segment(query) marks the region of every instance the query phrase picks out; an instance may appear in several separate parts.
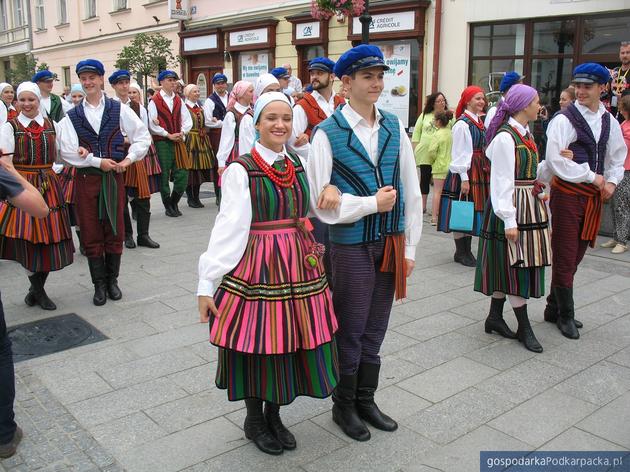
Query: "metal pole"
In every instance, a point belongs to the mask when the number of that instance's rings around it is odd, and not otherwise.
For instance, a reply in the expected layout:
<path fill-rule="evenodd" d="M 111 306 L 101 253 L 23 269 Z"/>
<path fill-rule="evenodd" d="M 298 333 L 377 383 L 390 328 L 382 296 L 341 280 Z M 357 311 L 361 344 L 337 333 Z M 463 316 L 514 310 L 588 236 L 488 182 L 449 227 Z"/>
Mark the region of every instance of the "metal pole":
<path fill-rule="evenodd" d="M 365 8 L 359 19 L 361 23 L 362 27 L 362 37 L 361 41 L 364 45 L 369 43 L 369 30 L 372 19 L 369 13 L 369 0 L 365 0 Z"/>

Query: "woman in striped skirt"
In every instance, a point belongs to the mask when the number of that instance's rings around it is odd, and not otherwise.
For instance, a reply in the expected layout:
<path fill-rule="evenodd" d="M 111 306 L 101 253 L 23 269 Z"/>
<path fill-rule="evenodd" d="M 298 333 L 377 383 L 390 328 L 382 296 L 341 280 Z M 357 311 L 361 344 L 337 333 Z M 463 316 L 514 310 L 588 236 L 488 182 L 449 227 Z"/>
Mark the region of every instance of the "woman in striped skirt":
<path fill-rule="evenodd" d="M 488 128 L 487 137 L 492 140 L 485 153 L 492 162 L 490 189 L 490 199 L 486 205 L 480 237 L 474 289 L 491 297 L 490 312 L 485 323 L 485 330 L 488 334 L 494 331 L 507 338 L 517 338 L 529 351 L 542 352 L 543 348 L 535 337 L 528 318 L 526 300 L 531 297 L 538 298 L 544 295 L 544 267 L 551 265 L 551 251 L 548 218 L 546 206 L 541 198 L 541 186 L 537 181 L 538 151 L 534 140 L 528 129 L 528 122 L 536 119 L 539 108 L 539 98 L 536 90 L 526 85 L 518 84 L 510 88 Z M 518 322 L 518 328 L 516 334 L 510 330 L 502 316 L 506 293 L 509 297 Z"/>
<path fill-rule="evenodd" d="M 206 125 L 204 111 L 198 102 L 200 95 L 199 88 L 193 84 L 188 84 L 184 89 L 184 94 L 186 97 L 185 103 L 190 113 L 193 122 L 193 126 L 186 138 L 186 146 L 192 162 L 192 165 L 189 171 L 188 184 L 186 191 L 188 206 L 192 208 L 203 208 L 204 206 L 200 200 L 200 187 L 203 182 L 214 182 L 216 179 L 216 170 L 214 164 L 215 158 L 206 129 Z"/>
<path fill-rule="evenodd" d="M 223 175 L 224 189 L 222 203 L 210 239 L 208 250 L 200 257 L 198 295 L 201 322 L 210 322 L 210 341 L 219 348 L 216 385 L 227 390 L 229 401 L 245 400 L 247 411 L 244 428 L 246 434 L 264 453 L 277 454 L 296 447 L 295 437 L 283 426 L 279 413 L 280 408 L 302 395 L 320 398 L 331 396 L 338 379 L 337 353 L 334 338 L 337 324 L 321 258 L 323 249 L 315 242 L 307 215 L 309 210 L 309 184 L 299 158 L 286 152 L 285 145 L 292 133 L 292 110 L 285 94 L 271 91 L 257 100 L 253 122 L 261 136 L 251 150 L 230 163 Z"/>
<path fill-rule="evenodd" d="M 13 163 L 15 168 L 30 183 L 40 191 L 50 210 L 48 216 L 40 219 L 32 217 L 22 210 L 13 206 L 7 201 L 0 201 L 0 258 L 19 262 L 28 272 L 31 285 L 24 302 L 30 306 L 38 305 L 45 310 L 55 310 L 56 306 L 48 296 L 44 288 L 49 272 L 59 270 L 73 262 L 74 247 L 72 240 L 70 221 L 62 187 L 52 168 L 57 153 L 55 126 L 53 122 L 42 116 L 39 110 L 40 102 L 40 91 L 36 84 L 25 82 L 18 87 L 17 94 L 21 112 L 16 118 L 2 125 L 0 129 L 0 149 L 5 153 L 13 153 Z"/>
<path fill-rule="evenodd" d="M 471 250 L 472 235 L 478 236 L 484 208 L 488 195 L 490 164 L 484 153 L 486 141 L 484 124 L 480 117 L 486 103 L 483 89 L 476 86 L 469 86 L 462 93 L 456 111 L 457 120 L 452 129 L 453 138 L 452 149 L 452 158 L 441 195 L 437 226 L 438 231 L 451 232 L 450 221 L 452 202 L 464 198 L 474 201 L 474 212 L 473 227 L 470 233 L 453 232 L 456 249 L 454 256 L 455 261 L 465 266 L 474 267 L 476 262 Z"/>

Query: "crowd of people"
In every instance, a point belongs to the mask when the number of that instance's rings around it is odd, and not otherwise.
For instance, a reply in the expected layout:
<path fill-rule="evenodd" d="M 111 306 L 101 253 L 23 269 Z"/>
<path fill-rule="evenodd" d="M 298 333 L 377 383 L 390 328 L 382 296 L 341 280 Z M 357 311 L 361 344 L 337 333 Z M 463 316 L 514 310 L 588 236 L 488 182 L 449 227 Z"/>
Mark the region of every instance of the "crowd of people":
<path fill-rule="evenodd" d="M 118 284 L 123 248 L 161 246 L 150 237 L 151 195 L 159 191 L 167 218 L 182 217 L 182 196 L 191 209 L 202 208 L 200 185 L 212 182 L 219 209 L 206 251 L 199 257 L 197 292 L 200 320 L 209 324 L 209 340 L 219 350 L 215 384 L 233 401 L 246 402 L 245 435 L 263 452 L 276 455 L 297 447 L 296 437 L 282 423 L 280 409 L 299 396 L 333 397 L 332 418 L 346 435 L 359 442 L 371 439 L 370 426 L 385 431 L 396 431 L 398 424 L 374 402 L 380 376 L 380 348 L 386 334 L 393 301 L 407 297 L 406 279 L 412 274 L 432 181 L 431 223 L 441 232 L 453 233 L 456 263 L 476 268 L 473 289 L 492 297 L 484 331 L 517 340 L 534 353 L 543 351 L 528 318 L 527 299 L 545 296 L 545 268 L 551 266 L 551 287 L 543 317 L 569 339 L 578 339 L 582 324 L 574 318 L 573 278 L 588 246 L 594 246 L 600 225 L 603 201 L 613 199 L 616 235 L 606 246 L 618 253 L 625 249 L 630 232 L 630 95 L 615 85 L 615 111 L 625 119 L 621 125 L 600 101 L 612 78 L 608 69 L 596 63 L 580 64 L 573 72 L 572 84 L 560 95 L 561 109 L 548 120 L 544 154 L 528 128 L 542 114 L 538 93 L 516 71 L 504 74 L 499 102 L 488 110 L 485 91 L 474 85 L 464 89 L 453 113 L 441 92 L 429 96 L 410 140 L 398 117 L 377 107 L 388 67 L 378 46 L 360 45 L 345 52 L 336 62 L 323 56 L 309 61 L 310 84 L 304 89 L 288 67 L 276 67 L 253 82 L 237 81 L 228 94 L 228 78 L 219 72 L 212 77 L 213 93 L 202 103 L 198 86 L 181 82 L 176 72 L 165 69 L 156 76 L 160 86 L 143 105 L 143 92 L 127 70 L 115 70 L 108 78 L 115 96 L 104 94 L 105 69 L 100 61 L 86 58 L 75 67 L 79 81 L 62 98 L 52 93 L 54 74 L 43 70 L 16 89 L 0 83 L 0 150 L 0 258 L 16 261 L 26 269 L 29 282 L 24 304 L 52 311 L 57 307 L 44 289 L 49 274 L 72 263 L 75 251 L 71 229 L 74 225 L 94 284 L 94 306 L 124 297 Z M 0 458 L 14 454 L 22 435 L 13 415 L 14 384 L 10 345 L 0 303 Z M 514 333 L 502 316 L 508 298 L 519 326 Z M 477 257 L 472 254 L 472 237 L 479 237 Z M 617 78 L 630 68 L 630 51 Z M 343 94 L 334 92 L 334 80 L 340 81 Z"/>

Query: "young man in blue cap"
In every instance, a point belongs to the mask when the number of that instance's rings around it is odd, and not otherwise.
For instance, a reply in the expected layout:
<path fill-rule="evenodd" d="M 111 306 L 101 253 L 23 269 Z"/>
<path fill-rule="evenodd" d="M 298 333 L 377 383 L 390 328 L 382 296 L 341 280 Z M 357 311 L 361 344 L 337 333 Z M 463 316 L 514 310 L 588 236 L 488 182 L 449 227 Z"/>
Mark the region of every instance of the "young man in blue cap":
<path fill-rule="evenodd" d="M 125 187 L 134 216 L 137 220 L 137 245 L 154 249 L 161 246 L 149 236 L 151 187 L 149 174 L 150 170 L 147 162 L 148 156 L 146 158 L 134 163 L 124 175 Z M 131 108 L 142 121 L 140 104 L 131 100 L 129 96 L 131 74 L 128 70 L 120 69 L 111 74 L 108 80 L 116 95 L 114 99 Z M 131 249 L 137 247 L 133 237 L 133 226 L 127 202 L 124 206 L 125 247 Z M 125 136 L 125 148 L 129 148 L 129 141 Z M 155 186 L 153 192 L 158 191 Z"/>
<path fill-rule="evenodd" d="M 72 107 L 72 105 L 57 95 L 52 92 L 55 76 L 50 70 L 43 70 L 36 73 L 31 79 L 31 81 L 37 84 L 40 90 L 41 95 L 40 106 L 40 110 L 43 116 L 49 118 L 55 122 L 59 122 Z"/>
<path fill-rule="evenodd" d="M 170 217 L 177 217 L 182 215 L 178 207 L 178 203 L 186 189 L 188 178 L 188 171 L 185 163 L 187 152 L 184 142 L 186 134 L 191 130 L 193 124 L 188 110 L 183 101 L 176 93 L 179 77 L 174 71 L 164 70 L 159 73 L 158 81 L 163 88 L 154 95 L 148 106 L 149 122 L 149 128 L 154 139 L 162 171 L 161 194 L 165 209 L 165 214 Z M 173 178 L 173 191 L 170 190 L 170 183 L 171 173 Z"/>
<path fill-rule="evenodd" d="M 484 119 L 484 125 L 487 130 L 489 125 L 496 113 L 498 104 L 503 100 L 503 96 L 507 93 L 512 86 L 516 84 L 523 83 L 524 76 L 521 76 L 518 72 L 514 71 L 510 71 L 505 73 L 500 83 L 499 87 L 499 91 L 501 95 L 497 103 L 488 110 Z"/>
<path fill-rule="evenodd" d="M 222 124 L 226 114 L 229 96 L 228 91 L 227 77 L 222 73 L 215 73 L 212 79 L 213 92 L 205 101 L 203 106 L 206 123 L 210 123 L 208 136 L 214 153 L 215 167 L 218 167 L 218 161 L 216 161 L 216 155 L 219 149 Z M 218 207 L 221 199 L 221 189 L 219 183 L 219 179 L 215 178 L 213 182 L 215 194 L 215 201 Z"/>
<path fill-rule="evenodd" d="M 609 70 L 597 63 L 584 63 L 574 69 L 572 82 L 576 93 L 576 102 L 561 111 L 551 122 L 547 131 L 546 163 L 554 176 L 551 186 L 550 208 L 552 213 L 552 281 L 544 316 L 546 321 L 555 322 L 563 335 L 571 339 L 579 339 L 578 329 L 583 325 L 574 318 L 573 282 L 575 274 L 589 244 L 594 247 L 600 226 L 603 201 L 611 199 L 617 184 L 623 179 L 626 148 L 620 126 L 599 100 L 610 77 Z M 573 160 L 561 156 L 560 151 L 568 148 L 573 152 Z"/>
<path fill-rule="evenodd" d="M 280 85 L 280 91 L 286 95 L 290 102 L 291 106 L 295 105 L 294 104 L 294 100 L 290 93 L 286 92 L 289 86 L 289 80 L 291 76 L 287 69 L 283 67 L 277 67 L 268 72 L 275 77 L 278 81 Z"/>
<path fill-rule="evenodd" d="M 124 236 L 123 208 L 127 201 L 122 173 L 134 162 L 145 157 L 151 143 L 151 138 L 145 125 L 129 107 L 122 106 L 120 102 L 106 97 L 102 91 L 104 80 L 104 68 L 100 60 L 88 59 L 77 63 L 76 72 L 87 97 L 82 102 L 71 110 L 58 126 L 58 138 L 62 158 L 69 164 L 77 168 L 76 189 L 76 206 L 79 223 L 82 229 L 81 238 L 88 260 L 90 272 L 95 289 L 93 303 L 98 306 L 105 304 L 108 295 L 111 300 L 118 300 L 123 296 L 117 282 L 119 273 Z M 125 135 L 129 142 L 129 149 L 125 151 Z"/>
<path fill-rule="evenodd" d="M 312 199 L 311 206 L 320 220 L 329 225 L 333 279 L 333 301 L 340 327 L 336 338 L 339 351 L 340 381 L 333 395 L 333 419 L 347 435 L 362 442 L 371 438 L 363 419 L 380 430 L 394 431 L 398 424 L 378 408 L 374 401 L 380 370 L 379 351 L 385 335 L 394 298 L 406 297 L 406 278 L 413 271 L 416 248 L 422 232 L 422 205 L 413 151 L 403 125 L 394 114 L 378 109 L 375 105 L 384 87 L 384 73 L 389 69 L 378 46 L 360 45 L 344 53 L 333 68 L 350 94 L 350 103 L 338 109 L 314 130 L 307 167 Z M 319 211 L 334 207 L 331 203 L 340 199 L 340 206 L 335 211 Z M 317 197 L 326 186 L 328 190 L 321 198 Z"/>

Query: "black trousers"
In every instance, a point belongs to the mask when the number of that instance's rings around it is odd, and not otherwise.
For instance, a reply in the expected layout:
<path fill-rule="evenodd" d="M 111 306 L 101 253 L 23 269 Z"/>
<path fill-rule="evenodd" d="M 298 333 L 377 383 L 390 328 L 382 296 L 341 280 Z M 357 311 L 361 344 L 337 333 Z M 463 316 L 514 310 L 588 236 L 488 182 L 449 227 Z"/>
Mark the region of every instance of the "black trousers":
<path fill-rule="evenodd" d="M 14 370 L 11 346 L 11 342 L 8 336 L 1 297 L 0 295 L 0 444 L 5 444 L 10 442 L 13 438 L 16 428 L 16 424 L 14 420 L 14 413 L 13 406 L 15 395 L 15 385 Z"/>

